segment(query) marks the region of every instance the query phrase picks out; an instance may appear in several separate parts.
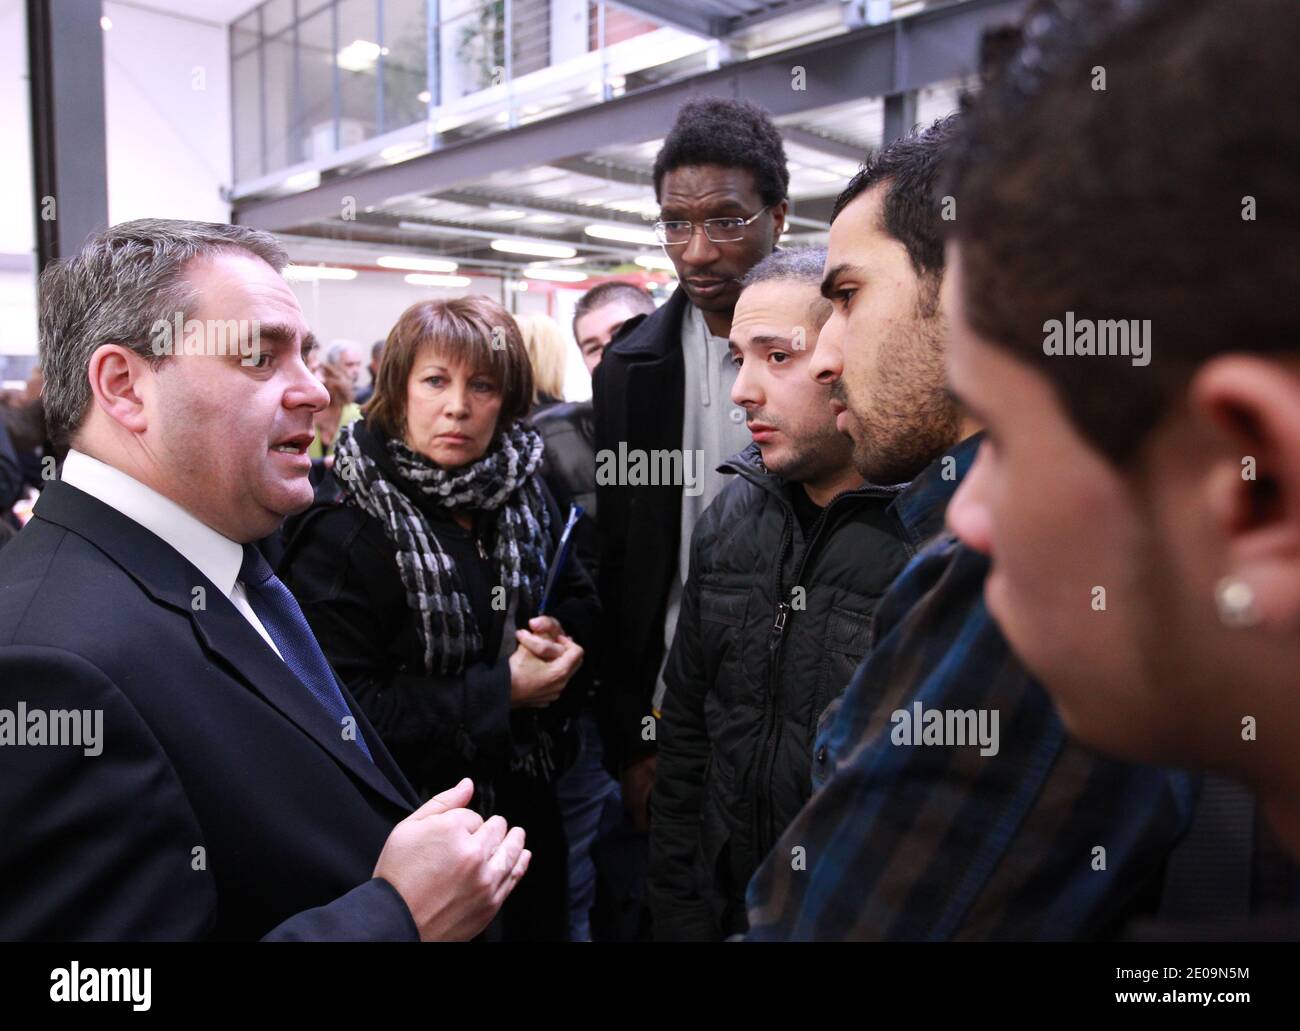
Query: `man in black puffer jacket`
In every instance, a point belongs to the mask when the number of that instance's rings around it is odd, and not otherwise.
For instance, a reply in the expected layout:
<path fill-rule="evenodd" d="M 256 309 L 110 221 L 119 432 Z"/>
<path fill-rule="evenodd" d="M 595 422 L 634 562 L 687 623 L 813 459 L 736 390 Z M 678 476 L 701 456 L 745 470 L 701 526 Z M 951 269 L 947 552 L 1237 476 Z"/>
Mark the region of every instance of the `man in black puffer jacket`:
<path fill-rule="evenodd" d="M 909 549 L 891 506 L 902 487 L 866 485 L 852 467 L 850 439 L 838 432 L 828 389 L 808 375 L 808 361 L 831 305 L 819 293 L 825 250 L 774 252 L 747 275 L 729 336 L 733 358 L 741 368 L 731 398 L 746 410 L 754 442 L 722 467 L 738 475 L 704 513 L 693 534 L 690 569 L 668 667 L 659 733 L 658 776 L 652 799 L 650 893 L 656 939 L 718 939 L 746 930 L 744 890 L 754 870 L 810 796 L 811 751 L 819 718 L 845 687 L 865 652 L 874 605 L 909 559 Z"/>

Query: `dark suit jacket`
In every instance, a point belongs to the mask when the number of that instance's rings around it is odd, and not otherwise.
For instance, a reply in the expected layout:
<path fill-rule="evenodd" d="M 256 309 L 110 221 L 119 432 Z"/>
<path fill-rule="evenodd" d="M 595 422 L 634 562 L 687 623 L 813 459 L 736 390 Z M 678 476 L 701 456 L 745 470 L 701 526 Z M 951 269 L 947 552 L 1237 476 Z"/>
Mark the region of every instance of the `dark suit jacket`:
<path fill-rule="evenodd" d="M 664 630 L 669 587 L 678 567 L 681 524 L 682 485 L 636 486 L 598 483 L 599 590 L 606 617 L 606 649 L 599 709 L 608 765 L 613 769 L 655 748 L 642 738 L 642 719 L 649 714 L 657 676 L 665 651 Z M 680 287 L 658 311 L 629 321 L 606 351 L 593 379 L 596 455 L 607 449 L 616 456 L 621 441 L 629 450 L 681 449 L 683 437 L 685 370 L 680 329 L 688 300 Z"/>
<path fill-rule="evenodd" d="M 389 831 L 418 801 L 361 710 L 343 690 L 376 763 L 367 761 L 227 598 L 187 560 L 145 528 L 83 492 L 60 481 L 46 488 L 28 525 L 0 555 L 0 710 L 102 710 L 102 755 L 85 756 L 81 747 L 0 746 L 0 939 L 417 939 L 418 933 L 408 909 L 391 885 L 370 875 Z"/>

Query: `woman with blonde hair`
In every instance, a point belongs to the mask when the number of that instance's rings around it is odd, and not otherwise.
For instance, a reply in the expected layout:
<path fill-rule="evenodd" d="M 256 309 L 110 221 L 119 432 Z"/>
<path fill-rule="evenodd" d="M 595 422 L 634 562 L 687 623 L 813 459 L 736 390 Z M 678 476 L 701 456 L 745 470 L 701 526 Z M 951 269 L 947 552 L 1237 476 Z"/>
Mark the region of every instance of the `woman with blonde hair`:
<path fill-rule="evenodd" d="M 475 783 L 474 807 L 485 819 L 495 813 L 526 829 L 533 859 L 529 872 L 490 930 L 493 936 L 518 940 L 551 940 L 567 938 L 566 850 L 554 785 L 573 745 L 569 715 L 586 690 L 585 674 L 576 677 L 600 611 L 593 587 L 578 563 L 572 562 L 554 588 L 544 617 L 539 615 L 563 520 L 540 476 L 542 438 L 523 420 L 533 396 L 533 374 L 518 328 L 508 312 L 485 297 L 420 302 L 404 312 L 388 336 L 372 397 L 362 419 L 339 431 L 333 469 L 342 489 L 341 500 L 309 509 L 287 544 L 282 577 L 296 596 L 322 647 L 412 783 L 424 797 L 467 776 Z"/>
<path fill-rule="evenodd" d="M 534 389 L 530 416 L 562 401 L 566 362 L 566 349 L 561 329 L 554 319 L 544 313 L 516 316 L 534 377 Z"/>

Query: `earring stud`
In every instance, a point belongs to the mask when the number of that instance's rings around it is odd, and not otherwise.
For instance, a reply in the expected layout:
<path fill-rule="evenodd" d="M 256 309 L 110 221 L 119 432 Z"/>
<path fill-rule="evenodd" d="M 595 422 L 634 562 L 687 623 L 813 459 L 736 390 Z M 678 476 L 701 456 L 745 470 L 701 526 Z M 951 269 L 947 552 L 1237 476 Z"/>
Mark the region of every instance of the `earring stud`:
<path fill-rule="evenodd" d="M 1225 626 L 1235 629 L 1249 628 L 1258 624 L 1260 618 L 1255 610 L 1255 597 L 1253 589 L 1243 581 L 1233 576 L 1223 577 L 1216 585 L 1215 592 L 1216 604 L 1220 620 Z"/>

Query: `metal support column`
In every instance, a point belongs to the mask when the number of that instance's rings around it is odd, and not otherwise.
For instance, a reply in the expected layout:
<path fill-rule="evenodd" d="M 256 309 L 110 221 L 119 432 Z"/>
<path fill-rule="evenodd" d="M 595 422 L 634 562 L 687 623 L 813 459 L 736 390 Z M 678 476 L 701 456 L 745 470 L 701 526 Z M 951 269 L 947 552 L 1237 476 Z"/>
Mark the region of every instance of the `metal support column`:
<path fill-rule="evenodd" d="M 38 271 L 54 260 L 75 254 L 87 237 L 108 226 L 103 47 L 100 0 L 27 0 L 35 224 Z"/>

